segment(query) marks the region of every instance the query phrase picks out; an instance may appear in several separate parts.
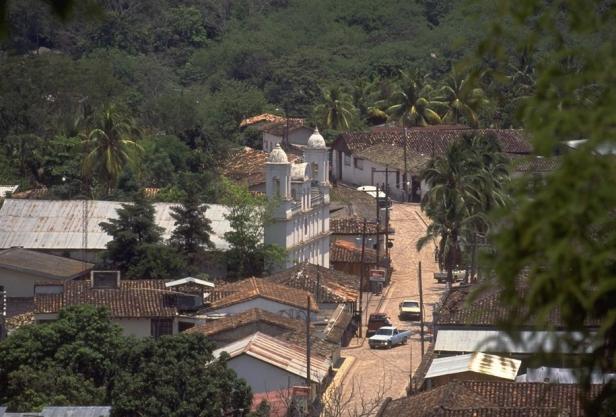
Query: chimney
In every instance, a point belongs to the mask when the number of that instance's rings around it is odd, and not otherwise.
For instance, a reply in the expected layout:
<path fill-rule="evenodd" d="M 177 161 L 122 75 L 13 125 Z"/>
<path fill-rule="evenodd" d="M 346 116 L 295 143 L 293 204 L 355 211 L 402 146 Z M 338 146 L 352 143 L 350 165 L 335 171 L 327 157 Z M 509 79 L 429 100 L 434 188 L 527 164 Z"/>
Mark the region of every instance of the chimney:
<path fill-rule="evenodd" d="M 90 276 L 91 274 L 91 285 L 92 289 L 116 289 L 120 288 L 120 271 L 96 271 L 92 270 Z"/>

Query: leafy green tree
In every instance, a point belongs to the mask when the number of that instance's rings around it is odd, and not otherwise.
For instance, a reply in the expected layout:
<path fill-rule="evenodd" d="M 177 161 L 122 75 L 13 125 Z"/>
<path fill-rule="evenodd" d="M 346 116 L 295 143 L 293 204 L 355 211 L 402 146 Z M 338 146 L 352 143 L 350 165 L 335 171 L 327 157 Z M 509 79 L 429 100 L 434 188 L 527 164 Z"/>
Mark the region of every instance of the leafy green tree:
<path fill-rule="evenodd" d="M 319 121 L 325 128 L 337 130 L 349 130 L 353 116 L 356 110 L 353 105 L 351 97 L 338 86 L 337 86 L 322 89 L 322 96 L 321 103 L 315 107 L 315 112 Z"/>
<path fill-rule="evenodd" d="M 487 215 L 492 208 L 504 205 L 505 199 L 504 185 L 508 179 L 508 175 L 503 158 L 497 146 L 493 146 L 491 138 L 469 137 L 451 144 L 445 155 L 432 159 L 421 175 L 423 181 L 430 187 L 421 202 L 422 208 L 430 218 L 431 223 L 428 227 L 426 236 L 418 241 L 418 249 L 422 248 L 429 242 L 438 240 L 437 257 L 440 267 L 447 271 L 448 286 L 451 286 L 454 268 L 461 265 L 464 255 L 464 248 L 474 248 L 478 235 L 484 238 L 489 226 Z"/>
<path fill-rule="evenodd" d="M 439 104 L 431 99 L 432 89 L 425 76 L 421 76 L 419 72 L 402 71 L 395 90 L 389 100 L 389 105 L 386 111 L 394 120 L 399 120 L 402 126 L 424 126 L 441 123 L 441 118 L 435 110 Z"/>
<path fill-rule="evenodd" d="M 263 197 L 255 197 L 246 189 L 232 183 L 228 180 L 224 179 L 225 194 L 224 201 L 230 211 L 224 216 L 230 223 L 230 231 L 225 233 L 224 237 L 230 247 L 226 253 L 227 263 L 232 275 L 237 277 L 258 276 L 265 270 L 280 263 L 284 258 L 284 250 L 276 246 L 263 244 L 264 226 L 269 219 L 269 212 L 271 208 Z"/>
<path fill-rule="evenodd" d="M 214 360 L 212 353 L 214 346 L 201 334 L 180 334 L 180 335 L 163 337 L 158 340 L 147 338 L 136 341 L 122 356 L 123 369 L 116 379 L 111 393 L 112 416 L 130 417 L 135 416 L 161 417 L 220 416 L 220 414 L 240 414 L 240 409 L 248 410 L 252 396 L 250 389 L 243 380 L 238 380 L 233 370 L 227 368 L 224 360 Z"/>
<path fill-rule="evenodd" d="M 87 154 L 83 162 L 84 175 L 89 176 L 96 175 L 105 186 L 108 195 L 116 185 L 118 178 L 127 164 L 135 162 L 136 155 L 142 148 L 136 143 L 135 139 L 139 134 L 131 119 L 125 117 L 116 106 L 111 106 L 97 116 L 94 123 L 96 127 L 91 130 L 85 135 L 84 144 L 87 150 Z"/>
<path fill-rule="evenodd" d="M 18 329 L 0 344 L 0 402 L 14 410 L 29 411 L 48 405 L 70 405 L 75 404 L 86 405 L 105 404 L 108 387 L 117 371 L 117 366 L 115 354 L 123 345 L 120 328 L 109 321 L 108 313 L 105 309 L 88 306 L 74 306 L 62 310 L 57 321 L 44 325 L 25 326 Z"/>
<path fill-rule="evenodd" d="M 458 75 L 454 72 L 446 79 L 446 83 L 439 91 L 437 100 L 446 103 L 448 107 L 446 112 L 442 118 L 444 122 L 459 124 L 464 121 L 472 127 L 479 127 L 479 118 L 478 113 L 481 108 L 488 104 L 487 98 L 483 89 L 474 85 L 473 80 L 470 76 L 464 77 Z"/>
<path fill-rule="evenodd" d="M 501 1 L 502 15 L 478 52 L 483 60 L 488 56 L 499 70 L 507 66 L 508 54 L 503 44 L 513 38 L 518 46 L 531 50 L 544 44 L 550 45 L 535 70 L 536 81 L 533 91 L 522 105 L 521 118 L 537 152 L 547 155 L 564 140 L 586 139 L 585 145 L 562 156 L 560 166 L 536 186 L 532 197 L 523 189 L 517 189 L 513 203 L 515 210 L 503 213 L 494 236 L 495 253 L 491 263 L 496 277 L 489 283 L 504 289 L 502 304 L 509 307 L 507 329 L 517 329 L 524 323 L 532 322 L 539 328 L 554 329 L 553 314 L 558 312 L 562 328 L 580 333 L 581 338 L 560 337 L 564 352 L 580 348 L 590 353 L 576 357 L 585 389 L 590 389 L 590 374 L 595 371 L 610 372 L 616 367 L 616 296 L 615 292 L 616 262 L 613 249 L 616 244 L 616 196 L 613 190 L 616 175 L 613 152 L 615 144 L 613 110 L 616 106 L 615 75 L 612 69 L 616 62 L 613 27 L 616 20 L 616 6 L 612 3 L 589 3 L 576 0 L 561 0 L 549 4 L 534 0 L 521 2 Z M 613 416 L 616 383 L 610 382 L 601 387 L 601 395 L 586 403 L 586 415 Z M 541 352 L 531 355 L 531 360 L 544 359 Z M 571 356 L 563 354 L 551 359 L 559 360 Z M 584 324 L 598 323 L 592 330 Z"/>
<path fill-rule="evenodd" d="M 163 244 L 162 239 L 163 229 L 155 224 L 155 209 L 152 203 L 141 192 L 136 194 L 133 204 L 123 204 L 118 211 L 118 218 L 100 223 L 101 228 L 113 238 L 107 244 L 107 248 L 103 254 L 103 262 L 110 267 L 117 268 L 126 274 L 130 278 L 168 278 L 183 271 L 184 265 L 177 253 L 174 249 Z"/>
<path fill-rule="evenodd" d="M 171 208 L 171 216 L 175 221 L 175 228 L 172 233 L 170 239 L 170 244 L 177 249 L 177 251 L 185 256 L 189 264 L 194 267 L 202 258 L 205 253 L 206 248 L 212 249 L 215 245 L 210 241 L 210 236 L 213 232 L 210 224 L 210 220 L 205 217 L 207 206 L 199 201 L 199 190 L 195 189 L 195 185 L 189 183 L 184 189 L 184 195 L 180 201 L 180 205 Z"/>

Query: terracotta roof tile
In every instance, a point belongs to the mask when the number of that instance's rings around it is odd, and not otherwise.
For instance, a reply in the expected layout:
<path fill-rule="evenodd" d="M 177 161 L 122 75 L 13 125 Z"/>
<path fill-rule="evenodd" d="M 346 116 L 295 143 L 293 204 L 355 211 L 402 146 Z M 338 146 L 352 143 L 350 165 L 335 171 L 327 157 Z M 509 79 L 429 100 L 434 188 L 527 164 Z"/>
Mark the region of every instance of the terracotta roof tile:
<path fill-rule="evenodd" d="M 584 414 L 580 397 L 582 393 L 580 386 L 572 384 L 521 383 L 481 381 L 454 381 L 445 385 L 408 397 L 395 400 L 386 405 L 382 413 L 382 417 L 475 416 L 511 417 L 526 416 L 546 416 L 559 411 L 567 412 L 569 417 L 582 417 Z M 591 397 L 595 397 L 602 390 L 602 385 L 592 385 L 591 390 Z M 525 410 L 531 414 L 520 414 L 515 410 Z"/>
<path fill-rule="evenodd" d="M 361 263 L 361 248 L 356 247 L 354 244 L 344 241 L 334 241 L 330 247 L 330 262 L 349 263 Z M 369 248 L 365 248 L 364 255 L 364 262 L 367 264 L 376 264 L 376 250 Z"/>
<path fill-rule="evenodd" d="M 104 306 L 108 308 L 112 317 L 121 318 L 146 317 L 172 317 L 178 315 L 178 310 L 168 300 L 167 296 L 178 294 L 178 292 L 169 290 L 164 286 L 165 280 L 120 280 L 120 288 L 114 289 L 93 289 L 89 280 L 64 282 L 62 292 L 58 294 L 34 294 L 35 313 L 55 313 L 65 306 L 88 304 L 98 306 Z"/>
<path fill-rule="evenodd" d="M 301 263 L 283 271 L 273 274 L 265 279 L 293 288 L 297 288 L 308 291 L 320 302 L 331 303 L 336 303 L 355 302 L 359 296 L 358 292 L 359 288 L 359 278 L 353 275 L 309 263 Z"/>
<path fill-rule="evenodd" d="M 470 295 L 476 287 L 474 286 L 463 286 L 459 287 L 454 287 L 444 298 L 438 311 L 438 317 L 437 322 L 440 327 L 461 326 L 470 326 L 493 327 L 497 326 L 510 317 L 510 309 L 506 308 L 500 297 L 500 291 L 496 288 L 485 288 L 472 297 Z M 563 324 L 558 310 L 554 310 L 549 318 L 551 324 L 557 328 L 562 326 Z M 596 327 L 600 323 L 590 321 L 586 323 L 586 327 Z M 530 327 L 535 326 L 532 321 L 526 324 Z"/>
<path fill-rule="evenodd" d="M 279 284 L 260 278 L 251 277 L 238 282 L 224 285 L 212 291 L 209 298 L 212 302 L 209 309 L 218 309 L 251 300 L 260 297 L 295 307 L 305 309 L 307 300 L 307 296 L 311 296 L 311 305 L 313 311 L 318 311 L 317 303 L 309 292 Z"/>
<path fill-rule="evenodd" d="M 349 235 L 361 235 L 363 232 L 364 219 L 357 216 L 352 216 L 348 217 L 336 218 L 330 220 L 330 230 L 332 234 Z M 366 222 L 366 235 L 375 235 L 377 232 L 377 223 L 373 222 Z"/>
<path fill-rule="evenodd" d="M 238 150 L 232 151 L 229 155 L 226 161 L 223 162 L 222 169 L 223 175 L 237 182 L 245 184 L 249 187 L 265 183 L 265 166 L 269 154 L 264 151 L 253 149 L 249 147 L 245 147 Z M 291 153 L 287 155 L 290 162 L 294 162 L 298 159 L 297 155 Z"/>
<path fill-rule="evenodd" d="M 336 205 L 342 208 L 330 214 L 331 219 L 338 218 L 345 218 L 351 216 L 365 217 L 369 221 L 376 219 L 376 199 L 365 192 L 356 190 L 355 188 L 349 187 L 342 184 L 338 184 L 330 189 L 330 199 L 332 207 Z"/>
<path fill-rule="evenodd" d="M 267 113 L 262 114 L 258 115 L 244 119 L 240 122 L 240 127 L 245 127 L 250 126 L 261 123 L 281 123 L 285 121 L 285 117 Z"/>
<path fill-rule="evenodd" d="M 284 329 L 291 331 L 301 331 L 305 326 L 305 321 L 296 319 L 293 319 L 261 309 L 255 308 L 219 319 L 207 321 L 205 324 L 199 325 L 187 330 L 186 333 L 200 333 L 209 336 L 213 336 L 222 332 L 230 331 L 257 322 L 263 322 Z"/>

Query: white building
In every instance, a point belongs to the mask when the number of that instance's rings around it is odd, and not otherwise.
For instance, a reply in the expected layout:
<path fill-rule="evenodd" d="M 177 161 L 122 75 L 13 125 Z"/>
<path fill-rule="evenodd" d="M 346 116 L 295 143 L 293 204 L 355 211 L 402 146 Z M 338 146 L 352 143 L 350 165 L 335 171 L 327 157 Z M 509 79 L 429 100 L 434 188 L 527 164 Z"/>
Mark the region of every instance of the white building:
<path fill-rule="evenodd" d="M 272 214 L 272 221 L 265 226 L 264 243 L 277 245 L 287 250 L 287 257 L 281 269 L 285 269 L 301 262 L 307 262 L 328 268 L 330 239 L 329 220 L 330 186 L 328 177 L 329 169 L 328 151 L 323 138 L 316 128 L 310 137 L 304 150 L 303 162 L 290 163 L 286 154 L 279 144 L 275 145 L 268 158 L 266 165 L 266 193 L 269 199 L 279 201 Z"/>

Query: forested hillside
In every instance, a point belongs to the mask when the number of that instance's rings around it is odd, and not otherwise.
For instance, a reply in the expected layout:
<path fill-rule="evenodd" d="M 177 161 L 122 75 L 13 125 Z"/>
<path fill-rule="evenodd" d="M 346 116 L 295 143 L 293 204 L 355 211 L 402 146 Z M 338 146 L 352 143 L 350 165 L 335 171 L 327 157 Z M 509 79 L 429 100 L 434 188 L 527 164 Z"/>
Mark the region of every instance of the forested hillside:
<path fill-rule="evenodd" d="M 464 57 L 473 54 L 488 27 L 488 19 L 495 14 L 491 1 L 435 0 L 394 1 L 342 0 L 107 0 L 79 3 L 67 22 L 59 22 L 41 0 L 9 1 L 7 37 L 2 41 L 0 77 L 0 182 L 50 186 L 59 198 L 83 193 L 81 157 L 94 148 L 83 149 L 88 135 L 90 146 L 96 146 L 91 132 L 105 124 L 104 110 L 116 136 L 135 140 L 140 157 L 115 160 L 119 164 L 133 162 L 115 176 L 120 191 L 111 197 L 117 198 L 139 186 L 166 187 L 177 182 L 179 173 L 191 173 L 206 183 L 215 178 L 215 162 L 230 147 L 251 139 L 238 131 L 240 119 L 266 110 L 293 116 L 317 117 L 314 106 L 327 101 L 321 89 L 334 87 L 334 93 L 347 97 L 358 111 L 345 128 L 358 129 L 388 117 L 374 104 L 391 94 L 392 83 L 402 71 L 418 71 L 432 83 L 444 83 L 454 64 L 464 64 Z M 480 123 L 507 126 L 515 123 L 510 97 L 512 93 L 487 81 L 482 84 L 489 98 L 479 114 Z M 513 74 L 526 75 L 525 54 L 512 54 Z M 104 181 L 93 177 L 88 185 L 97 196 L 105 195 Z M 92 165 L 90 173 L 103 168 Z"/>

